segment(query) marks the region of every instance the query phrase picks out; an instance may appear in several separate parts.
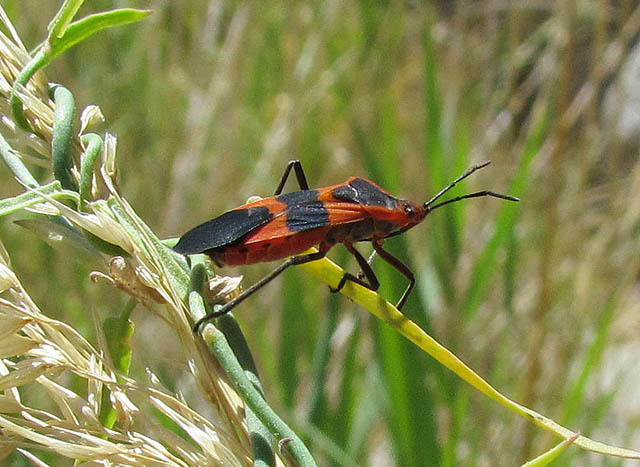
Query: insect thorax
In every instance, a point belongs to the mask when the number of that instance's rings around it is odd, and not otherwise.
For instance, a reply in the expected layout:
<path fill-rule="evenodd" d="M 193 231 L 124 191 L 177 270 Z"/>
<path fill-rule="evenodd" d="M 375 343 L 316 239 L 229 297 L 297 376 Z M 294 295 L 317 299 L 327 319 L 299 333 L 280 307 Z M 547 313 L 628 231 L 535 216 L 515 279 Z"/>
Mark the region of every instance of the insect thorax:
<path fill-rule="evenodd" d="M 384 238 L 392 231 L 394 227 L 392 223 L 387 221 L 375 220 L 372 217 L 361 221 L 341 225 L 331 228 L 327 234 L 327 240 L 332 243 L 355 242 L 370 239 L 374 237 Z"/>

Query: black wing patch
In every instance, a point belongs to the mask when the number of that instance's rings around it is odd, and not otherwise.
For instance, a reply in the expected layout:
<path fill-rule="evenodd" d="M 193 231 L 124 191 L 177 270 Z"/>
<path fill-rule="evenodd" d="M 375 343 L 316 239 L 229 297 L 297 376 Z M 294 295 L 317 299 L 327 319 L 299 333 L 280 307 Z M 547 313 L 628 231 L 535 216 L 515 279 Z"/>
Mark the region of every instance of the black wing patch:
<path fill-rule="evenodd" d="M 334 188 L 331 194 L 336 200 L 360 204 L 358 200 L 358 193 L 355 188 L 350 185 L 341 185 L 335 188 Z"/>
<path fill-rule="evenodd" d="M 290 206 L 286 212 L 287 227 L 293 232 L 297 232 L 326 226 L 329 222 L 329 214 L 322 201 L 310 201 L 302 204 Z"/>
<path fill-rule="evenodd" d="M 392 210 L 398 206 L 399 201 L 395 198 L 382 191 L 377 187 L 366 180 L 359 178 L 355 178 L 347 185 L 341 185 L 335 188 L 332 192 L 333 198 L 343 201 L 355 203 L 367 206 L 381 206 Z"/>
<path fill-rule="evenodd" d="M 318 201 L 318 194 L 317 190 L 300 190 L 302 191 L 292 192 L 277 196 L 275 200 L 286 204 L 286 221 L 288 229 L 292 232 L 297 232 L 325 226 L 329 223 L 329 214 L 322 201 Z"/>
<path fill-rule="evenodd" d="M 258 227 L 272 220 L 274 216 L 267 207 L 255 207 L 228 211 L 220 216 L 196 227 L 184 234 L 175 246 L 174 251 L 181 254 L 192 254 L 201 253 L 207 250 L 224 246 L 234 242 Z"/>
<path fill-rule="evenodd" d="M 314 201 L 318 200 L 318 194 L 317 190 L 302 190 L 300 191 L 290 192 L 276 196 L 275 199 L 280 202 L 284 203 L 287 207 L 291 207 L 305 203 Z"/>

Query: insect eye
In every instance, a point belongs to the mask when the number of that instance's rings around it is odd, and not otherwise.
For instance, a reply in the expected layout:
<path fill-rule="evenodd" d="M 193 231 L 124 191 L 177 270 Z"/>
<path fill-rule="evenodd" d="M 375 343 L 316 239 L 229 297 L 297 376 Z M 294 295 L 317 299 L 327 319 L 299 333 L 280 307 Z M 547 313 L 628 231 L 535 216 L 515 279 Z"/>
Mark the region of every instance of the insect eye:
<path fill-rule="evenodd" d="M 413 217 L 414 216 L 416 212 L 412 205 L 406 204 L 404 204 L 404 208 L 405 212 L 409 217 Z"/>

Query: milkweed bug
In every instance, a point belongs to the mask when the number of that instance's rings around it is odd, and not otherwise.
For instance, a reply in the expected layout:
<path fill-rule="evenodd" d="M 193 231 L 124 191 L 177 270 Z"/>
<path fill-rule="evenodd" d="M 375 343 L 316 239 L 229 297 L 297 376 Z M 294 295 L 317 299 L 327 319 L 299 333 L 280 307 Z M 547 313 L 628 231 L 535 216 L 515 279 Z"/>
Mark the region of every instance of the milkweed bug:
<path fill-rule="evenodd" d="M 276 277 L 288 267 L 322 259 L 335 244 L 342 243 L 355 258 L 363 274 L 363 279 L 346 272 L 333 292 L 339 291 L 349 280 L 376 292 L 380 284 L 370 264 L 362 255 L 352 244 L 358 242 L 371 242 L 375 253 L 409 279 L 409 284 L 395 307 L 401 310 L 415 284 L 415 278 L 408 266 L 383 249 L 383 240 L 403 233 L 421 222 L 432 211 L 448 204 L 465 199 L 489 196 L 517 202 L 518 198 L 486 190 L 463 195 L 435 204 L 438 199 L 458 183 L 476 171 L 488 165 L 490 160 L 472 167 L 422 205 L 396 198 L 369 180 L 353 177 L 340 184 L 313 190 L 309 188 L 301 163 L 296 160 L 290 161 L 273 196 L 243 205 L 194 228 L 183 235 L 173 249 L 183 255 L 205 253 L 219 266 L 245 265 L 276 260 L 290 257 L 269 274 L 220 308 L 197 321 L 194 327 L 194 332 L 206 321 L 225 314 Z M 293 168 L 301 191 L 282 194 L 283 188 Z M 300 254 L 314 246 L 318 246 L 318 252 L 304 255 Z"/>

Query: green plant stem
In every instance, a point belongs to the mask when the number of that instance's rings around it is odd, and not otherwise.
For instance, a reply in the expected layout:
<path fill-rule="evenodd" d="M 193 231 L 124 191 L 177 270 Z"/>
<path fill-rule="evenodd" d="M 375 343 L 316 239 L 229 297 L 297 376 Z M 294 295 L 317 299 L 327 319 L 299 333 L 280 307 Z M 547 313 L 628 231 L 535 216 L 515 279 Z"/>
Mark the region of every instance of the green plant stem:
<path fill-rule="evenodd" d="M 205 341 L 210 351 L 220 364 L 229 378 L 234 388 L 246 403 L 255 415 L 269 430 L 280 443 L 286 441 L 287 450 L 299 466 L 316 466 L 315 462 L 307 449 L 297 436 L 277 415 L 266 402 L 256 384 L 257 378 L 251 377 L 255 381 L 251 381 L 229 344 L 223 332 L 211 324 L 207 324 L 202 334 Z M 190 279 L 190 290 L 188 300 L 191 315 L 195 322 L 207 313 L 206 306 L 200 292 L 206 276 L 206 271 L 203 264 L 199 262 L 192 267 Z M 244 338 L 238 339 L 237 331 L 232 329 L 230 324 L 227 320 L 224 327 L 233 337 L 233 341 L 236 346 L 245 347 L 247 343 L 241 344 Z M 239 351 L 246 366 L 255 368 L 252 358 L 247 359 L 248 349 Z M 262 456 L 264 446 L 261 442 L 258 448 Z M 249 371 L 250 376 L 256 374 Z M 266 457 L 260 460 L 266 462 Z M 253 446 L 255 452 L 257 446 Z"/>
<path fill-rule="evenodd" d="M 230 313 L 219 318 L 216 323 L 227 340 L 234 360 L 242 369 L 247 380 L 251 382 L 255 390 L 259 392 L 261 398 L 264 398 L 262 387 L 258 377 L 257 369 L 247 343 L 237 323 Z M 246 417 L 253 454 L 254 466 L 271 466 L 276 465 L 275 456 L 270 444 L 271 433 L 252 409 L 248 406 Z M 190 273 L 189 307 L 193 319 L 197 320 L 206 314 L 207 310 L 201 292 L 206 280 L 206 272 L 203 255 L 195 255 L 192 259 L 192 267 Z M 225 372 L 229 373 L 225 367 Z"/>
<path fill-rule="evenodd" d="M 22 102 L 17 95 L 16 91 L 19 86 L 25 86 L 30 79 L 46 62 L 48 46 L 42 45 L 37 51 L 30 61 L 24 67 L 19 75 L 14 82 L 10 100 L 12 111 L 12 116 L 17 125 L 26 131 L 30 132 L 34 131 L 29 124 L 24 115 Z"/>
<path fill-rule="evenodd" d="M 243 369 L 246 376 L 264 399 L 264 392 L 258 375 L 258 371 L 246 340 L 237 322 L 231 313 L 229 313 L 219 318 L 216 322 L 216 326 L 225 336 L 233 352 Z M 254 466 L 271 466 L 276 465 L 275 455 L 270 445 L 271 434 L 268 429 L 261 421 L 252 409 L 249 406 L 246 410 L 246 417 L 253 454 Z"/>
<path fill-rule="evenodd" d="M 249 379 L 235 357 L 223 333 L 212 325 L 207 323 L 202 334 L 205 341 L 212 354 L 216 357 L 225 371 L 235 389 L 256 415 L 279 441 L 279 445 L 284 446 L 296 464 L 300 466 L 316 466 L 315 461 L 306 447 L 298 437 L 277 415 L 265 401 L 260 393 Z"/>
<path fill-rule="evenodd" d="M 55 114 L 53 124 L 52 153 L 54 175 L 61 183 L 63 188 L 73 190 L 77 189 L 70 172 L 71 162 L 71 147 L 72 137 L 73 117 L 75 110 L 75 102 L 72 93 L 61 85 L 52 85 L 51 90 L 55 104 Z"/>

